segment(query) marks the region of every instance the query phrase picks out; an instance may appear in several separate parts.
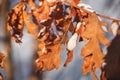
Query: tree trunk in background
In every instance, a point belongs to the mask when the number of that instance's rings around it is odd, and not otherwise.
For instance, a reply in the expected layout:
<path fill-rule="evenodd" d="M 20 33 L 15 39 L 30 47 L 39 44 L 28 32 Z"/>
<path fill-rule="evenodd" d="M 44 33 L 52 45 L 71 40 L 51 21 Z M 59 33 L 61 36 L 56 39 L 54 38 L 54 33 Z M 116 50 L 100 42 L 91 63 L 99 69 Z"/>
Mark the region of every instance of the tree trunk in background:
<path fill-rule="evenodd" d="M 13 80 L 13 73 L 12 64 L 11 51 L 11 43 L 10 36 L 7 30 L 7 15 L 9 8 L 9 0 L 2 0 L 1 11 L 2 11 L 1 15 L 2 19 L 2 24 L 3 30 L 2 29 L 3 33 L 4 42 L 3 40 L 5 51 L 6 51 L 6 55 L 7 61 L 6 68 L 8 79 L 9 80 Z"/>
<path fill-rule="evenodd" d="M 105 67 L 105 70 L 104 68 L 106 75 L 105 75 L 107 79 L 108 80 L 120 80 L 120 29 L 118 29 L 118 34 L 117 35 L 113 40 L 111 44 L 108 48 L 108 53 L 105 58 L 105 60 L 107 64 Z"/>

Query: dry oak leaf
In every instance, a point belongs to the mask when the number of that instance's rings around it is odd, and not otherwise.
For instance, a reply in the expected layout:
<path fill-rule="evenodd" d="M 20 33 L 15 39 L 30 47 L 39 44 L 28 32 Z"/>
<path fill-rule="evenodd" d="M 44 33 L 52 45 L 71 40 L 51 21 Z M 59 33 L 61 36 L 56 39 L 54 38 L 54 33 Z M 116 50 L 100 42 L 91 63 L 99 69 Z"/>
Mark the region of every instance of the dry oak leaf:
<path fill-rule="evenodd" d="M 89 17 L 83 18 L 83 22 L 85 22 L 85 29 L 82 35 L 80 36 L 84 39 L 82 40 L 88 40 L 94 37 L 96 37 L 96 38 L 99 42 L 100 43 L 104 45 L 109 45 L 110 44 L 110 40 L 108 40 L 108 39 L 105 35 L 103 30 L 102 27 L 101 21 L 99 20 L 97 15 L 94 13 L 89 13 L 88 16 Z"/>
<path fill-rule="evenodd" d="M 24 21 L 26 25 L 27 29 L 28 32 L 36 37 L 37 37 L 39 28 L 39 26 L 31 21 L 30 18 L 30 14 L 27 14 L 26 11 L 23 11 Z"/>
<path fill-rule="evenodd" d="M 43 54 L 42 51 L 41 53 L 42 55 L 39 55 L 39 57 L 36 61 L 36 63 L 35 61 L 37 72 L 39 70 L 43 71 L 55 69 L 58 69 L 60 65 L 61 61 L 60 56 L 60 51 L 64 48 L 62 48 L 61 44 L 52 44 L 54 45 L 50 45 L 46 46 L 47 51 L 48 52 Z M 38 53 L 40 54 L 40 52 Z"/>
<path fill-rule="evenodd" d="M 24 22 L 23 11 L 25 10 L 26 6 L 24 2 L 19 2 L 8 14 L 8 21 L 7 26 L 8 32 L 9 30 L 11 34 L 13 39 L 17 42 L 19 42 L 17 43 L 21 42 L 21 39 L 23 35 L 22 31 L 23 31 Z"/>
<path fill-rule="evenodd" d="M 35 18 L 37 21 L 46 20 L 48 20 L 50 18 L 49 15 L 50 11 L 50 7 L 48 2 L 48 1 L 46 0 L 42 1 L 42 5 L 37 8 L 36 7 L 37 11 L 35 9 L 32 14 Z"/>
<path fill-rule="evenodd" d="M 81 55 L 84 56 L 84 60 L 82 68 L 82 72 L 83 74 L 87 74 L 89 72 L 95 71 L 97 67 L 98 68 L 101 68 L 102 66 L 103 61 L 104 63 L 104 56 L 105 56 L 103 52 L 102 52 L 100 47 L 97 41 L 93 40 L 90 41 L 84 46 L 82 50 Z"/>
<path fill-rule="evenodd" d="M 98 68 L 101 68 L 102 66 L 103 61 L 104 63 L 104 55 L 101 49 L 100 44 L 100 43 L 104 45 L 108 45 L 110 44 L 110 40 L 107 39 L 105 35 L 103 30 L 102 29 L 102 23 L 98 18 L 98 16 L 94 13 L 89 13 L 88 16 L 89 17 L 83 18 L 83 22 L 85 22 L 85 27 L 83 28 L 85 28 L 83 32 L 81 33 L 83 34 L 80 33 L 79 32 L 83 30 L 79 29 L 81 30 L 77 33 L 79 33 L 83 39 L 83 40 L 87 40 L 88 41 L 86 45 L 82 48 L 81 54 L 84 58 L 84 62 L 82 67 L 83 73 L 83 74 L 87 74 L 89 72 L 95 71 L 97 67 Z"/>

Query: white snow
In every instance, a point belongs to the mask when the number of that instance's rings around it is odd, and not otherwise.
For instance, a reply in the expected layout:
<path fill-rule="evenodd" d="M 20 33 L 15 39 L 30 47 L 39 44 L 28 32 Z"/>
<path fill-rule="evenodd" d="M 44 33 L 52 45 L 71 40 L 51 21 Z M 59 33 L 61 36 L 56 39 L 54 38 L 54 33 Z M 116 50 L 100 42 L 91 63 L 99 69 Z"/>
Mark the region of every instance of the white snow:
<path fill-rule="evenodd" d="M 77 23 L 76 31 L 78 31 L 82 23 L 80 22 Z"/>
<path fill-rule="evenodd" d="M 46 0 L 49 2 L 55 2 L 57 0 Z"/>
<path fill-rule="evenodd" d="M 117 35 L 117 31 L 119 27 L 118 23 L 117 22 L 113 22 L 111 26 L 112 32 L 115 37 Z"/>
<path fill-rule="evenodd" d="M 75 32 L 69 40 L 67 45 L 67 49 L 71 51 L 75 48 L 77 43 L 78 36 L 77 32 L 76 34 Z"/>
<path fill-rule="evenodd" d="M 76 6 L 82 7 L 86 10 L 91 12 L 95 12 L 91 6 L 87 4 L 81 3 L 80 3 Z"/>
<path fill-rule="evenodd" d="M 39 1 L 39 6 L 42 6 L 43 2 L 41 1 Z"/>

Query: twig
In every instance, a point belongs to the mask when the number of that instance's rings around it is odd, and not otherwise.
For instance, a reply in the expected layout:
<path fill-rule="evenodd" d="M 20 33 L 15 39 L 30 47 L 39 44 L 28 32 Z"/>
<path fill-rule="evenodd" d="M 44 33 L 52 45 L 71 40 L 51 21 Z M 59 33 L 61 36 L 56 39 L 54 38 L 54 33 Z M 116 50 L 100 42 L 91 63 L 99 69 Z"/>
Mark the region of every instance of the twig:
<path fill-rule="evenodd" d="M 93 71 L 91 72 L 94 80 L 99 80 L 94 72 Z"/>
<path fill-rule="evenodd" d="M 96 15 L 97 15 L 103 18 L 115 21 L 120 22 L 120 19 L 117 19 L 106 16 L 96 13 Z"/>
<path fill-rule="evenodd" d="M 91 12 L 83 8 L 76 5 L 71 4 L 70 2 L 66 1 L 66 3 L 76 8 L 86 12 L 87 13 L 93 14 L 92 13 L 94 12 Z M 120 22 L 120 19 L 117 19 L 106 16 L 102 15 L 98 13 L 94 13 L 98 16 L 106 19 L 115 21 Z"/>
<path fill-rule="evenodd" d="M 104 68 L 101 68 L 101 77 L 100 75 L 101 80 L 107 80 L 105 73 L 105 72 Z"/>

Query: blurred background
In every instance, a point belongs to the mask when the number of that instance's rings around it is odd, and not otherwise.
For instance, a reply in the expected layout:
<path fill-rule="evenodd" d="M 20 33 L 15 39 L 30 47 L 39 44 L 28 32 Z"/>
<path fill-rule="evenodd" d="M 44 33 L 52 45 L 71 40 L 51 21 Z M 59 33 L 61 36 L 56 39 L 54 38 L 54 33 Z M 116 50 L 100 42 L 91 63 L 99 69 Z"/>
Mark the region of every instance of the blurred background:
<path fill-rule="evenodd" d="M 75 50 L 74 57 L 72 62 L 66 67 L 63 67 L 63 63 L 64 63 L 67 56 L 66 55 L 66 51 L 62 51 L 61 54 L 62 62 L 63 62 L 60 68 L 57 70 L 48 71 L 41 74 L 34 73 L 33 62 L 34 58 L 33 55 L 35 55 L 36 49 L 36 44 L 35 40 L 32 36 L 27 33 L 26 29 L 24 29 L 24 31 L 23 35 L 24 35 L 22 40 L 22 44 L 18 44 L 11 40 L 9 35 L 6 29 L 7 12 L 14 7 L 16 3 L 20 1 L 21 0 L 0 0 L 0 52 L 5 53 L 5 55 L 8 54 L 7 59 L 10 61 L 6 64 L 8 64 L 10 68 L 11 67 L 8 71 L 6 71 L 0 68 L 0 74 L 1 72 L 5 80 L 9 80 L 6 77 L 6 72 L 7 72 L 9 76 L 8 77 L 12 80 L 93 80 L 91 76 L 91 74 L 83 75 L 81 73 L 81 69 L 82 63 L 83 61 L 81 56 L 80 55 L 80 51 L 82 47 L 84 44 L 83 42 L 77 44 L 79 45 L 75 48 Z M 109 16 L 111 17 L 120 19 L 120 0 L 81 0 L 81 2 L 85 3 L 93 7 L 96 12 L 101 14 L 104 15 Z M 97 70 L 96 73 L 99 78 L 100 75 L 100 70 Z M 14 65 L 11 65 L 12 64 Z"/>

